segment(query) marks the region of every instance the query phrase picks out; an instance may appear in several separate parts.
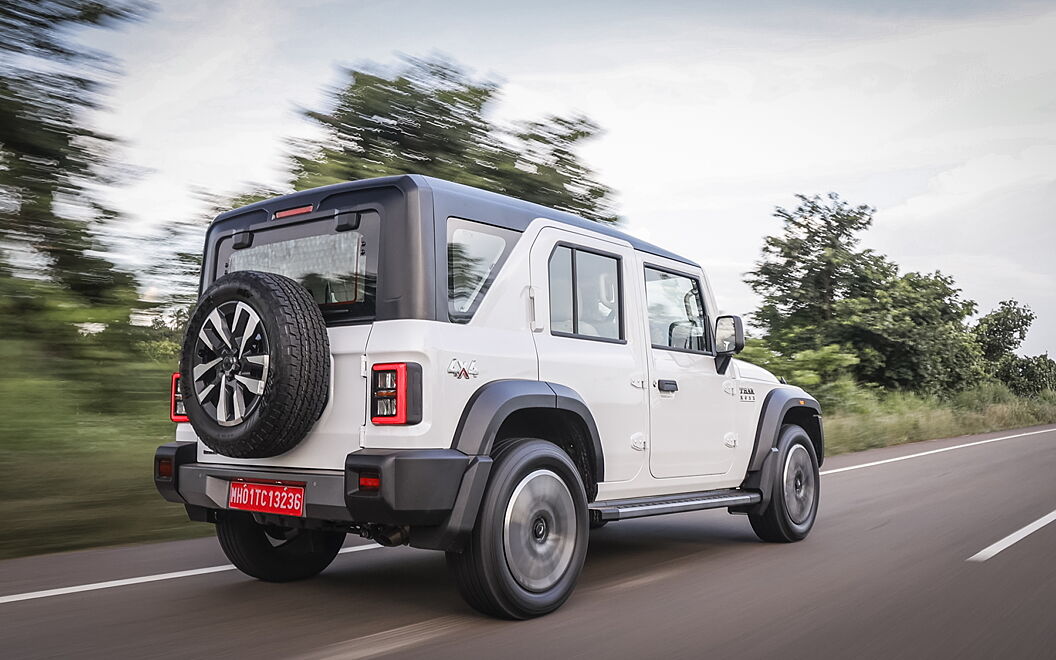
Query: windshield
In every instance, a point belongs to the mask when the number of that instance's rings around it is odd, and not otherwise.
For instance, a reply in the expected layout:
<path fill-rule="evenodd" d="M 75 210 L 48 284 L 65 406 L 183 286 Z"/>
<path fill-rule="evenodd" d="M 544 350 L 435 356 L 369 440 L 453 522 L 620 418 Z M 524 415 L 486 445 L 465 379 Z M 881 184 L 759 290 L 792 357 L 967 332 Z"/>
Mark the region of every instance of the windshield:
<path fill-rule="evenodd" d="M 355 229 L 337 232 L 332 220 L 255 231 L 250 247 L 235 249 L 228 239 L 221 248 L 221 271 L 218 275 L 239 271 L 252 270 L 281 274 L 298 282 L 308 290 L 319 305 L 327 322 L 369 320 L 374 318 L 377 281 L 377 242 L 379 214 L 373 211 L 359 213 L 359 222 Z"/>

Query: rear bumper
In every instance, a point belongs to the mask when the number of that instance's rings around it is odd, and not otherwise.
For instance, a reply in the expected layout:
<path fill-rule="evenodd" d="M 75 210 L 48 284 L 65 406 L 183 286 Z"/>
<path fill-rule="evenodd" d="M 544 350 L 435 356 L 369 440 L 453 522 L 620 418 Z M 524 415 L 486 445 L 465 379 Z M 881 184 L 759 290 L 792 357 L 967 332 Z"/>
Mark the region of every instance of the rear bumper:
<path fill-rule="evenodd" d="M 172 460 L 172 477 L 162 478 L 155 467 L 155 483 L 164 499 L 210 510 L 227 510 L 229 484 L 237 480 L 305 483 L 305 518 L 340 523 L 376 524 L 434 528 L 419 534 L 419 538 L 434 537 L 445 540 L 471 529 L 491 464 L 490 457 L 467 455 L 454 449 L 400 450 L 360 450 L 347 456 L 344 470 L 291 470 L 198 463 L 196 442 L 174 442 L 159 447 L 154 462 Z M 364 492 L 359 490 L 359 475 L 365 471 L 380 476 L 381 489 Z"/>

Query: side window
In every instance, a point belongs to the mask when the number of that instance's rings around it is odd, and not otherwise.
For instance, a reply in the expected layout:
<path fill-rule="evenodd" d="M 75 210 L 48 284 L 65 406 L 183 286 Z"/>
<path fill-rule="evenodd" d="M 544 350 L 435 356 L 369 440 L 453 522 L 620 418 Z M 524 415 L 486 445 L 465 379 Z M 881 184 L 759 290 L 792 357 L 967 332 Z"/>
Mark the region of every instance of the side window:
<path fill-rule="evenodd" d="M 520 235 L 516 232 L 456 218 L 449 218 L 447 223 L 448 243 L 448 286 L 449 316 L 452 321 L 464 323 L 470 320 Z"/>
<path fill-rule="evenodd" d="M 656 348 L 668 348 L 701 352 L 708 352 L 708 324 L 697 279 L 653 268 L 645 267 L 645 279 L 651 344 Z"/>
<path fill-rule="evenodd" d="M 551 329 L 552 333 L 613 340 L 623 339 L 622 308 L 621 304 L 622 290 L 618 258 L 560 245 L 554 250 L 549 262 L 549 284 Z"/>

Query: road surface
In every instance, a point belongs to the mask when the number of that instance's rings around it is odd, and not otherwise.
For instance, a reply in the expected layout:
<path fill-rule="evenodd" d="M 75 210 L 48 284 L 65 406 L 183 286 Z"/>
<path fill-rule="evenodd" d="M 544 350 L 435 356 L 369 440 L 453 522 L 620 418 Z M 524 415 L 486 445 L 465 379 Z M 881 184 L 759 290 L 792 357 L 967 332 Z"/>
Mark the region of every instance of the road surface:
<path fill-rule="evenodd" d="M 473 614 L 458 597 L 439 552 L 379 548 L 358 539 L 318 579 L 292 584 L 259 583 L 231 569 L 212 538 L 0 561 L 0 658 L 78 657 L 363 658 L 386 656 L 421 658 L 843 658 L 1056 658 L 1056 522 L 1056 449 L 1056 426 L 928 442 L 831 457 L 824 466 L 819 520 L 809 539 L 794 545 L 758 543 L 744 517 L 711 511 L 619 522 L 592 533 L 585 570 L 574 596 L 555 614 L 528 622 L 499 622 Z"/>

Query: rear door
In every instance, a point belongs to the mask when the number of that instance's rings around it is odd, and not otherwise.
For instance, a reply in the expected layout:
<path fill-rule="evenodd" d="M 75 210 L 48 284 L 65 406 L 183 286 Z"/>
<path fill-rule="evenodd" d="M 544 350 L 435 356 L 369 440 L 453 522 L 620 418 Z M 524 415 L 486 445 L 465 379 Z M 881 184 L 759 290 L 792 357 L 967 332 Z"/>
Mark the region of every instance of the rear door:
<path fill-rule="evenodd" d="M 635 276 L 637 269 L 633 250 L 627 245 L 556 228 L 544 228 L 535 239 L 530 258 L 531 282 L 535 299 L 535 325 L 533 334 L 539 359 L 539 378 L 543 380 L 567 386 L 579 393 L 594 416 L 603 443 L 606 482 L 632 479 L 644 468 L 648 429 L 648 396 L 645 387 L 646 372 L 644 327 L 635 311 L 640 309 L 640 285 Z"/>
<path fill-rule="evenodd" d="M 332 469 L 343 468 L 346 454 L 359 448 L 360 432 L 366 421 L 367 380 L 361 376 L 361 364 L 375 317 L 381 216 L 378 210 L 368 206 L 356 208 L 343 215 L 353 218 L 350 222 L 335 221 L 333 214 L 323 219 L 278 224 L 220 238 L 216 244 L 215 273 L 210 273 L 207 282 L 232 272 L 250 270 L 277 273 L 291 278 L 306 288 L 319 305 L 327 324 L 332 357 L 330 398 L 319 420 L 304 440 L 283 455 L 261 459 L 238 459 L 216 454 L 199 442 L 199 460 L 203 462 L 286 467 Z M 181 424 L 176 433 L 179 440 L 196 440 L 191 424 Z M 257 310 L 258 314 L 267 314 L 269 310 Z"/>
<path fill-rule="evenodd" d="M 700 274 L 685 264 L 650 256 L 643 259 L 640 255 L 637 277 L 645 282 L 646 310 L 650 349 L 650 473 L 657 478 L 687 477 L 726 474 L 731 468 L 736 452 L 734 383 L 730 377 L 717 372 L 712 341 L 712 316 L 706 306 L 709 299 Z"/>

